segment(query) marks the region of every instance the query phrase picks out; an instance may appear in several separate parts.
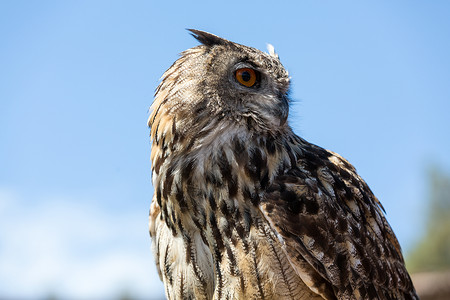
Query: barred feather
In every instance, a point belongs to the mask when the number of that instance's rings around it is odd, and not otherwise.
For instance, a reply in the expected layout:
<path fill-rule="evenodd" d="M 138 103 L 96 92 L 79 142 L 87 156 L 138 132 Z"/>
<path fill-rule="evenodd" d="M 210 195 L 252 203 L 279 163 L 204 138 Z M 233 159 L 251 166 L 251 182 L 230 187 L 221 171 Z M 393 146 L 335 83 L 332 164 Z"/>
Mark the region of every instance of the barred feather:
<path fill-rule="evenodd" d="M 150 212 L 150 233 L 158 271 L 165 286 L 167 299 L 418 299 L 405 267 L 399 244 L 384 216 L 381 205 L 369 188 L 347 161 L 338 155 L 311 144 L 295 135 L 287 123 L 289 76 L 276 55 L 270 55 L 249 47 L 236 44 L 205 32 L 193 31 L 194 35 L 203 45 L 187 50 L 165 73 L 156 93 L 149 121 L 152 143 L 152 178 L 155 191 Z M 242 66 L 255 69 L 259 76 L 257 86 L 250 88 L 240 86 L 234 79 L 234 70 Z"/>

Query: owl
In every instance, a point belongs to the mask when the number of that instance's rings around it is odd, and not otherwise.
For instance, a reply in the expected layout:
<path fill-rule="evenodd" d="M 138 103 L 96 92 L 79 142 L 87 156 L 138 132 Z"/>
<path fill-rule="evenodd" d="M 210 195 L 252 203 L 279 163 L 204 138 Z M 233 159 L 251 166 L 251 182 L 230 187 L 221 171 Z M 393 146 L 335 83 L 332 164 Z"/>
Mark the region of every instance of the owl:
<path fill-rule="evenodd" d="M 182 52 L 180 58 L 165 72 L 157 89 L 148 122 L 152 143 L 151 157 L 154 192 L 150 210 L 150 232 L 156 265 L 168 299 L 418 299 L 404 263 L 399 243 L 385 217 L 383 207 L 353 166 L 340 155 L 310 143 L 295 134 L 288 123 L 290 77 L 271 47 L 267 53 L 235 43 L 206 32 L 190 30 L 201 45 Z"/>

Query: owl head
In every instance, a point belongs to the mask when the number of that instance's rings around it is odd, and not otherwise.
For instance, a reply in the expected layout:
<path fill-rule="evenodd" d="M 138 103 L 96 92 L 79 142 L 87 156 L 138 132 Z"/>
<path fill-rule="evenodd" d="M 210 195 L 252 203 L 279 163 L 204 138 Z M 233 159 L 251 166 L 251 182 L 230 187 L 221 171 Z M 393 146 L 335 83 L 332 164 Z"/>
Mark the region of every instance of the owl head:
<path fill-rule="evenodd" d="M 178 130 L 184 135 L 198 135 L 207 128 L 211 126 L 211 120 L 219 120 L 228 126 L 240 126 L 256 132 L 267 131 L 276 132 L 285 128 L 289 106 L 288 100 L 289 78 L 288 73 L 282 65 L 278 57 L 271 48 L 268 53 L 246 46 L 235 43 L 206 32 L 195 30 L 190 30 L 191 34 L 202 44 L 181 53 L 181 57 L 165 72 L 155 94 L 155 99 L 151 109 L 152 113 L 149 119 L 149 125 L 152 129 L 152 137 L 159 129 L 155 127 L 164 126 L 164 122 L 160 123 L 166 118 L 173 119 Z"/>

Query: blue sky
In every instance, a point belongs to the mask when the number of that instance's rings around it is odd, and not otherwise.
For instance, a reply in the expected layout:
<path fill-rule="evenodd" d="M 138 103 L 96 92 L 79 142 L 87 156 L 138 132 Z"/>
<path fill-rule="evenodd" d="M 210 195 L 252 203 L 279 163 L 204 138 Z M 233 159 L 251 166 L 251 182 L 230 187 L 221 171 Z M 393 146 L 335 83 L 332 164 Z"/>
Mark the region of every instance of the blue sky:
<path fill-rule="evenodd" d="M 140 297 L 160 297 L 163 292 L 153 264 L 147 227 L 147 218 L 152 192 L 150 179 L 148 109 L 160 77 L 182 51 L 198 44 L 185 29 L 194 28 L 209 31 L 234 41 L 264 50 L 267 43 L 272 43 L 292 78 L 292 104 L 289 122 L 297 133 L 309 141 L 339 153 L 353 163 L 386 208 L 388 218 L 406 252 L 412 247 L 422 231 L 427 188 L 426 171 L 430 163 L 450 171 L 450 17 L 450 1 L 340 1 L 252 2 L 230 1 L 220 5 L 207 2 L 183 3 L 136 1 L 1 1 L 0 8 L 0 296 L 36 298 L 51 294 L 63 297 L 90 298 L 109 297 L 127 292 Z"/>

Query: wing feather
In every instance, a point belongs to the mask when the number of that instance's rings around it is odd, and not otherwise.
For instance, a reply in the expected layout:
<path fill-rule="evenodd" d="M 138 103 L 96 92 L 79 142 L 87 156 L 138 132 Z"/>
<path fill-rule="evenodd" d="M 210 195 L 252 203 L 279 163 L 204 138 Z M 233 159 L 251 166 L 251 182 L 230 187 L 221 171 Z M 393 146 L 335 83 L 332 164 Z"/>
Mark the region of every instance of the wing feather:
<path fill-rule="evenodd" d="M 295 138 L 303 144 L 297 154 L 297 164 L 276 177 L 266 192 L 260 204 L 260 210 L 271 224 L 280 240 L 291 264 L 305 283 L 314 291 L 327 299 L 418 299 L 405 267 L 399 244 L 383 213 L 383 208 L 366 183 L 358 176 L 354 167 L 339 155 Z"/>

